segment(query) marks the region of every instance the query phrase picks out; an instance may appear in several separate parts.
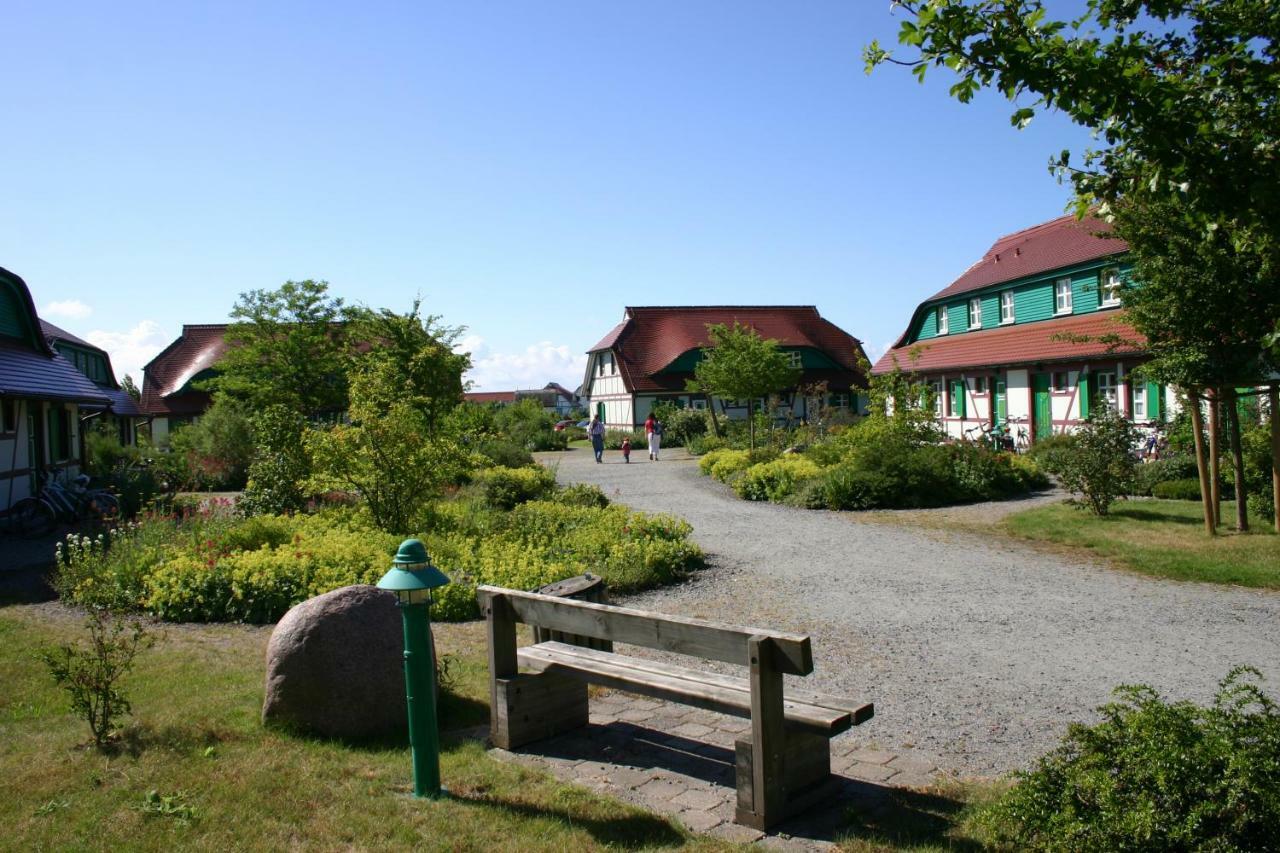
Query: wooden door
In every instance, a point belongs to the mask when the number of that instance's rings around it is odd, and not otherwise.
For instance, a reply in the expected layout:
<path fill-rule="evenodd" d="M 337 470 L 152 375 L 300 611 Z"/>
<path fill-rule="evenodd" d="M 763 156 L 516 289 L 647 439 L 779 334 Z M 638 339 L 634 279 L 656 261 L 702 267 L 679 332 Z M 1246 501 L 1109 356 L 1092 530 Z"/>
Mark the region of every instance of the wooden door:
<path fill-rule="evenodd" d="M 1038 373 L 1033 375 L 1034 413 L 1034 435 L 1035 439 L 1047 438 L 1053 434 L 1052 413 L 1052 407 L 1050 391 L 1050 375 L 1046 373 Z"/>

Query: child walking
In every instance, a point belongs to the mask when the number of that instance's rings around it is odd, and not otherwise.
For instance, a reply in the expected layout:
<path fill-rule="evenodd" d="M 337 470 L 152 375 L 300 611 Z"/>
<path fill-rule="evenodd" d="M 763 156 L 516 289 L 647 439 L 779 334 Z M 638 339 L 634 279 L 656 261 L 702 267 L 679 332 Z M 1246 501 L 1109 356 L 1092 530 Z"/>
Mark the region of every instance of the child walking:
<path fill-rule="evenodd" d="M 629 458 L 631 450 L 631 445 L 629 437 L 624 437 L 622 443 L 621 448 L 625 463 L 629 464 Z"/>

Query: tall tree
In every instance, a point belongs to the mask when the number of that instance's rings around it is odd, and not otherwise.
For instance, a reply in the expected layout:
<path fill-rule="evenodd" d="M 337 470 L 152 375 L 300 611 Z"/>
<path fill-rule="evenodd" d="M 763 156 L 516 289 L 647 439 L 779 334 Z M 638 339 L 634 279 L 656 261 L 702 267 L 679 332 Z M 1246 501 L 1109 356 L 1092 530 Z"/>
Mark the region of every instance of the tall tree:
<path fill-rule="evenodd" d="M 463 375 L 471 366 L 469 354 L 453 350 L 464 329 L 442 325 L 438 315 L 421 315 L 421 300 L 415 300 L 408 312 L 402 314 L 385 309 L 375 310 L 361 307 L 352 310 L 349 331 L 351 365 L 356 367 L 371 354 L 385 357 L 393 365 L 404 399 L 421 411 L 429 428 L 436 428 L 463 398 Z"/>
<path fill-rule="evenodd" d="M 141 393 L 131 376 L 126 373 L 121 381 L 121 389 L 125 392 L 136 402 L 141 401 Z"/>
<path fill-rule="evenodd" d="M 231 313 L 234 322 L 224 335 L 230 348 L 218 364 L 219 375 L 207 383 L 211 388 L 260 407 L 278 405 L 308 417 L 347 409 L 347 383 L 345 370 L 346 324 L 351 316 L 342 299 L 329 296 L 327 281 L 288 281 L 275 291 L 262 289 L 242 293 Z"/>
<path fill-rule="evenodd" d="M 874 42 L 863 51 L 869 69 L 886 62 L 910 66 L 922 81 L 931 67 L 946 67 L 959 76 L 951 94 L 966 103 L 983 87 L 993 87 L 1016 104 L 1011 123 L 1023 128 L 1040 108 L 1056 109 L 1097 134 L 1104 146 L 1085 152 L 1078 167 L 1067 150 L 1051 159 L 1050 170 L 1073 181 L 1078 214 L 1092 210 L 1115 223 L 1115 234 L 1130 243 L 1142 287 L 1126 295 L 1135 327 L 1152 342 L 1158 356 L 1150 371 L 1185 385 L 1199 430 L 1199 401 L 1206 387 L 1259 378 L 1268 360 L 1259 357 L 1267 334 L 1280 328 L 1280 121 L 1280 4 L 1241 0 L 1088 0 L 1082 15 L 1071 21 L 1051 20 L 1041 0 L 899 0 L 893 7 L 907 13 L 898 38 L 913 54 L 902 60 Z M 1204 495 L 1207 530 L 1215 528 L 1208 489 Z M 1201 450 L 1202 485 L 1208 486 Z"/>
<path fill-rule="evenodd" d="M 749 445 L 754 448 L 755 400 L 794 386 L 802 375 L 800 369 L 791 366 L 787 354 L 779 349 L 778 340 L 762 338 L 753 328 L 735 322 L 732 327 L 722 324 L 708 324 L 707 329 L 712 346 L 702 349 L 703 357 L 695 367 L 695 381 L 709 393 L 724 399 L 744 399 L 748 401 Z"/>

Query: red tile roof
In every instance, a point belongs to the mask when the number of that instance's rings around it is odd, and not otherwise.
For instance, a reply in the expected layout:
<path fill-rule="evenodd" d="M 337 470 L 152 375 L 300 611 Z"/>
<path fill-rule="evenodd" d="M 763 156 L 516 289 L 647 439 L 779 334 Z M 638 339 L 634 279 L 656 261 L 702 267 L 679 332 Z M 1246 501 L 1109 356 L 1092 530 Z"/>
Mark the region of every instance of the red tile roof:
<path fill-rule="evenodd" d="M 1107 223 L 1092 217 L 1080 220 L 1070 214 L 999 238 L 980 259 L 951 284 L 929 298 L 927 302 L 1125 252 L 1128 244 L 1117 238 L 1105 238 L 1096 235 L 1112 230 Z"/>
<path fill-rule="evenodd" d="M 894 346 L 873 365 L 872 374 L 891 372 L 896 362 L 904 371 L 926 373 L 955 369 L 1083 359 L 1116 354 L 1132 354 L 1144 352 L 1145 340 L 1125 320 L 1123 310 L 1097 312 L 928 339 L 909 346 Z M 1126 343 L 1114 346 L 1095 341 L 1079 343 L 1068 340 L 1055 340 L 1053 336 L 1062 334 L 1081 336 L 1119 335 Z"/>
<path fill-rule="evenodd" d="M 141 407 L 144 412 L 155 415 L 201 413 L 210 405 L 207 393 L 191 390 L 178 395 L 192 378 L 210 367 L 226 352 L 227 346 L 224 340 L 227 324 L 198 324 L 183 326 L 182 334 L 144 367 Z"/>
<path fill-rule="evenodd" d="M 502 391 L 500 392 L 470 392 L 464 393 L 464 400 L 475 403 L 514 403 L 516 400 L 516 391 Z"/>
<path fill-rule="evenodd" d="M 625 319 L 588 352 L 613 348 L 618 354 L 619 368 L 628 387 L 634 391 L 683 390 L 683 379 L 676 376 L 654 376 L 686 352 L 708 346 L 710 342 L 706 327 L 710 324 L 732 325 L 736 322 L 751 327 L 764 338 L 775 339 L 783 346 L 811 347 L 822 351 L 838 363 L 843 371 L 832 371 L 829 380 L 833 387 L 845 387 L 859 376 L 857 364 L 862 354 L 861 342 L 820 316 L 815 306 L 651 306 L 625 308 Z"/>

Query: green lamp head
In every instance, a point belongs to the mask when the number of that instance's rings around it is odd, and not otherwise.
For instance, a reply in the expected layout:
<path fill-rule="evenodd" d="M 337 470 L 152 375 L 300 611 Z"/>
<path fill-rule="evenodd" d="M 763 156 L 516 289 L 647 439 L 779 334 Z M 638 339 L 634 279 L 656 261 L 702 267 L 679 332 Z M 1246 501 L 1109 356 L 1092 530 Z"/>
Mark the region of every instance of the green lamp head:
<path fill-rule="evenodd" d="M 449 578 L 431 563 L 427 550 L 421 541 L 415 538 L 402 542 L 393 560 L 392 566 L 377 583 L 377 587 L 396 593 L 402 605 L 426 603 L 430 601 L 430 590 L 449 584 Z"/>

